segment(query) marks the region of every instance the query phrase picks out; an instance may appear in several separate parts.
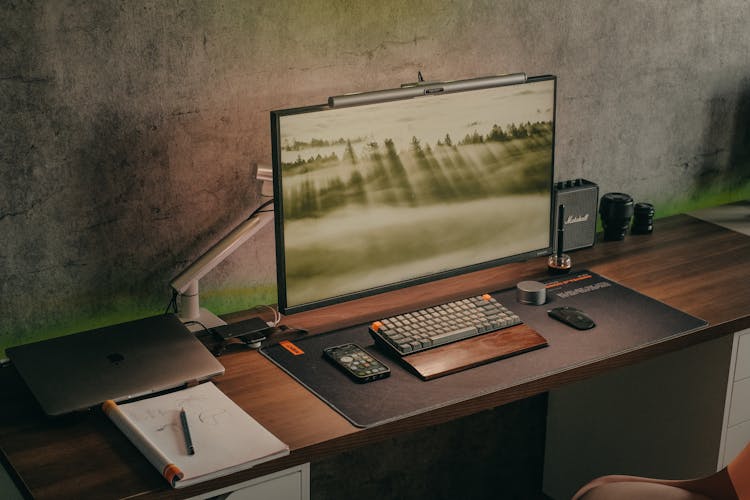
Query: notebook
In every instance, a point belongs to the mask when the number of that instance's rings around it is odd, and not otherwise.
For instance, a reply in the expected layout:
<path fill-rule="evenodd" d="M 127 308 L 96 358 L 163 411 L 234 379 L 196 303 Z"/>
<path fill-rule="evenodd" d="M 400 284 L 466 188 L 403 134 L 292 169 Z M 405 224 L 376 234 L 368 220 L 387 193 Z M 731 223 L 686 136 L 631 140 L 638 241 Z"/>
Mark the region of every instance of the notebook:
<path fill-rule="evenodd" d="M 247 469 L 263 462 L 289 454 L 289 447 L 249 415 L 210 381 L 190 388 L 119 405 L 107 400 L 102 406 L 103 411 L 175 489 Z M 181 417 L 181 411 L 185 414 L 184 424 Z"/>
<path fill-rule="evenodd" d="M 123 401 L 149 394 L 179 387 L 191 382 L 201 381 L 224 373 L 224 368 L 201 342 L 172 314 L 151 317 L 51 339 L 8 348 L 6 353 L 46 414 L 54 416 L 99 405 L 106 400 Z"/>

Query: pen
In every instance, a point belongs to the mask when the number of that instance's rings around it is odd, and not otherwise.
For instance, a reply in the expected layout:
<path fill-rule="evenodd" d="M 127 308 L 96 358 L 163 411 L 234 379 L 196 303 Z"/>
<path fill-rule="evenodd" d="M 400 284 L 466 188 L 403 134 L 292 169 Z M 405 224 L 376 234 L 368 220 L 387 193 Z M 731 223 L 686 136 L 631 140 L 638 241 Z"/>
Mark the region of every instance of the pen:
<path fill-rule="evenodd" d="M 565 205 L 560 203 L 558 210 L 558 216 L 557 239 L 557 257 L 558 263 L 562 262 L 563 251 L 564 245 L 564 227 L 565 221 L 564 217 L 565 209 Z"/>
<path fill-rule="evenodd" d="M 188 454 L 191 455 L 195 454 L 195 452 L 191 437 L 190 431 L 185 410 L 183 407 L 180 411 L 180 418 L 182 426 L 183 434 Z"/>

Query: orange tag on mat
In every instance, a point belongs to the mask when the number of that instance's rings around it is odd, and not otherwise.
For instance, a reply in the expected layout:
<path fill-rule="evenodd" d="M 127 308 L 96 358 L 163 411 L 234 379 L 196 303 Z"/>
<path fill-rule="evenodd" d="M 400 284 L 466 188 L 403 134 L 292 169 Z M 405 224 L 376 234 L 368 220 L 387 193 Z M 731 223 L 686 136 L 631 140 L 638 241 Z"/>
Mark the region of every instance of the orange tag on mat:
<path fill-rule="evenodd" d="M 298 347 L 290 341 L 283 341 L 279 342 L 279 346 L 280 345 L 292 354 L 296 356 L 304 354 L 304 351 Z"/>

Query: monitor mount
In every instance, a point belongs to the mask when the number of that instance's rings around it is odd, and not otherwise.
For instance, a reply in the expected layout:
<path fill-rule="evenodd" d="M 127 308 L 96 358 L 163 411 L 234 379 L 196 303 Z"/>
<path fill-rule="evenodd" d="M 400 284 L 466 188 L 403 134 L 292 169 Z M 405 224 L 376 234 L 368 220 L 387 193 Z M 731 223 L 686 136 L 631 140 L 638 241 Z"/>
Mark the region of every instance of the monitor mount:
<path fill-rule="evenodd" d="M 218 265 L 271 221 L 274 217 L 272 212 L 261 212 L 260 209 L 273 203 L 273 198 L 265 202 L 250 216 L 203 254 L 171 281 L 170 285 L 175 296 L 180 295 L 179 319 L 193 331 L 227 324 L 221 318 L 199 305 L 199 280 Z M 269 196 L 269 185 L 272 178 L 271 168 L 257 167 L 256 178 L 263 182 L 261 195 Z"/>

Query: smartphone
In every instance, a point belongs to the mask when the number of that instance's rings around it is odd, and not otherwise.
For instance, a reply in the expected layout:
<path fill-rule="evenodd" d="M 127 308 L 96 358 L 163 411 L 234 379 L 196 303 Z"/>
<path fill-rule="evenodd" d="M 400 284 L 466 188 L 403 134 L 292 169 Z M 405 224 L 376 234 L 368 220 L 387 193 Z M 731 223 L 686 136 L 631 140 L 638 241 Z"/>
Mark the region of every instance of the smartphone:
<path fill-rule="evenodd" d="M 381 362 L 373 357 L 366 351 L 358 345 L 351 343 L 329 347 L 323 350 L 324 356 L 356 382 L 361 383 L 369 382 L 388 377 L 390 374 L 390 369 Z"/>

